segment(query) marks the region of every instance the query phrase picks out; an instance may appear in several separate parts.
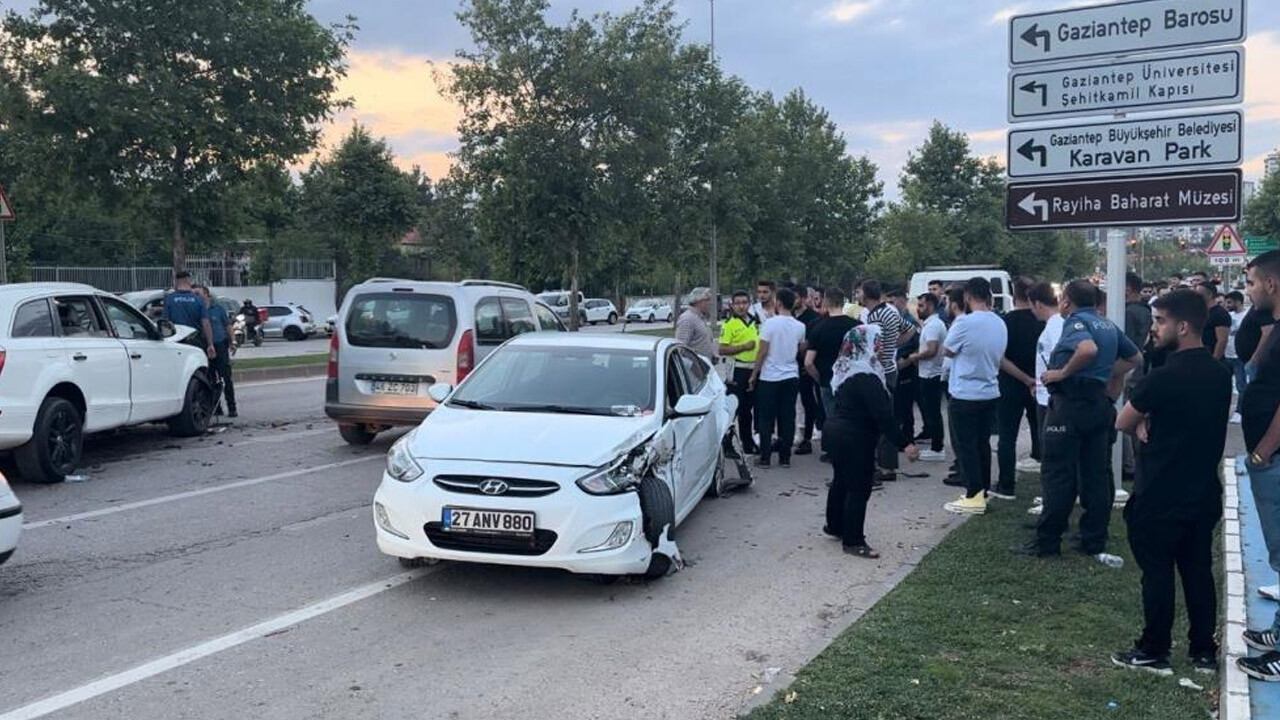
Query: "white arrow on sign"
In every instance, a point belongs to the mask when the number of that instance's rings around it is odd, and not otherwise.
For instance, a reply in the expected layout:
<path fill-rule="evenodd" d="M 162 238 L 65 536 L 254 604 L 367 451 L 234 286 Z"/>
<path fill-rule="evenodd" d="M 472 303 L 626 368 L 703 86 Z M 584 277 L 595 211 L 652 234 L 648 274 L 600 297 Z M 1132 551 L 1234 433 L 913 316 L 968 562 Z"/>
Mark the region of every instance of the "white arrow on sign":
<path fill-rule="evenodd" d="M 1033 192 L 1019 202 L 1018 207 L 1030 214 L 1034 215 L 1039 214 L 1041 222 L 1048 222 L 1049 206 L 1049 201 L 1041 199 L 1037 200 L 1034 192 Z"/>

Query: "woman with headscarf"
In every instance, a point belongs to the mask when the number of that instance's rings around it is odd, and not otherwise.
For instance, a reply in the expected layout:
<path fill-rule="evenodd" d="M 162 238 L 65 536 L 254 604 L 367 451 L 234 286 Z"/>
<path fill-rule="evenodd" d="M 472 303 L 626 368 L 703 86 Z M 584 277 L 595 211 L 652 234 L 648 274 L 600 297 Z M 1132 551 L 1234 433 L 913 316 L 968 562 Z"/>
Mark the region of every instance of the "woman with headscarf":
<path fill-rule="evenodd" d="M 878 357 L 880 346 L 880 328 L 875 325 L 862 325 L 851 329 L 846 335 L 833 369 L 831 388 L 835 397 L 835 415 L 826 419 L 822 437 L 823 450 L 831 456 L 834 474 L 827 501 L 825 534 L 841 538 L 845 553 L 874 560 L 880 555 L 867 544 L 864 532 L 866 509 L 874 481 L 877 442 L 883 433 L 899 450 L 906 449 L 909 461 L 917 459 L 918 451 L 896 421 L 893 404 L 885 384 L 883 369 Z"/>

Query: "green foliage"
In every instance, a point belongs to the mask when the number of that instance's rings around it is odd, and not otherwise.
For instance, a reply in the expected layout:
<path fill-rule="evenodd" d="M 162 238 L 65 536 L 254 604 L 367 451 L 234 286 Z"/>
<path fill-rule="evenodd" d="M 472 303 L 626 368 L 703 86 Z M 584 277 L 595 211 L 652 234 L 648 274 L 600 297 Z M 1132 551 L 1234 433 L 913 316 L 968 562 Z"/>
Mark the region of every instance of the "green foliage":
<path fill-rule="evenodd" d="M 14 132 L 29 135 L 52 154 L 64 156 L 84 182 L 111 192 L 140 192 L 171 231 L 174 266 L 185 264 L 188 231 L 223 222 L 219 213 L 230 183 L 256 163 L 293 160 L 314 147 L 319 126 L 340 103 L 335 96 L 336 81 L 344 73 L 344 53 L 355 25 L 321 26 L 306 10 L 304 0 L 163 0 L 147 3 L 105 3 L 95 0 L 42 0 L 29 15 L 6 14 L 0 35 L 0 115 Z"/>
<path fill-rule="evenodd" d="M 1280 173 L 1273 173 L 1260 184 L 1255 195 L 1245 207 L 1243 221 L 1241 227 L 1244 234 L 1276 237 L 1280 239 Z"/>

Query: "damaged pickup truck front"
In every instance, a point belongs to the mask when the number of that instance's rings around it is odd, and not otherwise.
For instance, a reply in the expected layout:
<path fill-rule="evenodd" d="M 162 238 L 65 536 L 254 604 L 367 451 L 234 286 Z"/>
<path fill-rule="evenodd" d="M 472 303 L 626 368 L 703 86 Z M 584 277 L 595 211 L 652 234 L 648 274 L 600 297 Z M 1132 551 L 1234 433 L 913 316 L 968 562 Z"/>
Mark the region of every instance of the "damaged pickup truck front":
<path fill-rule="evenodd" d="M 722 442 L 731 429 L 736 402 L 706 362 L 670 339 L 556 334 L 522 335 L 498 349 L 457 389 L 437 384 L 430 391 L 441 404 L 420 426 L 393 445 L 373 507 L 379 549 L 411 566 L 430 559 L 559 568 L 577 573 L 660 577 L 682 566 L 674 532 L 705 495 L 725 495 L 732 487 L 751 482 L 744 465 L 726 460 Z"/>

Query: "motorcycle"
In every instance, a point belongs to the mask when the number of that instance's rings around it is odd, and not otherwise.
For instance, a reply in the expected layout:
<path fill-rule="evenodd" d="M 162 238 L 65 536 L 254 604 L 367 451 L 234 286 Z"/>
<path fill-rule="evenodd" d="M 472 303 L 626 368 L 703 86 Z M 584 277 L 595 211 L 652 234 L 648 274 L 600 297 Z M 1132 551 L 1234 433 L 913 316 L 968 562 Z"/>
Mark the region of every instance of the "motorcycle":
<path fill-rule="evenodd" d="M 233 335 L 234 341 L 237 346 L 242 345 L 248 340 L 252 342 L 255 347 L 261 347 L 263 339 L 262 323 L 259 321 L 250 326 L 244 313 L 238 313 L 235 317 L 233 324 Z"/>

